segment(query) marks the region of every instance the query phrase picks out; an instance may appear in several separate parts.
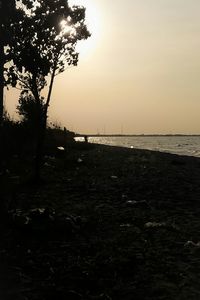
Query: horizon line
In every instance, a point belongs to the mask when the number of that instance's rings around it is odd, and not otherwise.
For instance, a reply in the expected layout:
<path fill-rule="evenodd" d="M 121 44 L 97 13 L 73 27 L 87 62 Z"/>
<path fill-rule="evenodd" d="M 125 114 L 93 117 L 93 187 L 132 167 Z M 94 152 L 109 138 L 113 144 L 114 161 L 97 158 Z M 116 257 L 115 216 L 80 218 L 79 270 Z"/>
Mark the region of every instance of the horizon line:
<path fill-rule="evenodd" d="M 178 133 L 172 134 L 155 134 L 157 133 L 153 134 L 121 134 L 117 133 L 109 134 L 102 134 L 96 133 L 98 134 L 92 133 L 94 134 L 86 133 L 75 133 L 75 136 L 78 137 L 90 136 L 91 137 L 111 137 L 113 136 L 118 137 L 139 136 L 200 136 L 200 133 L 196 134 L 182 134 Z"/>

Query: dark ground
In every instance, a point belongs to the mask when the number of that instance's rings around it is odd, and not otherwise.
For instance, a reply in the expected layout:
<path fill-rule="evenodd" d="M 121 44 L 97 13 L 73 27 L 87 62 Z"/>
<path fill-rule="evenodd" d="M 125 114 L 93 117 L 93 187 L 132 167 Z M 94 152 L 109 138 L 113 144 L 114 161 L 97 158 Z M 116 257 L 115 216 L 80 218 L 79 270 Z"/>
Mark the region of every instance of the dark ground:
<path fill-rule="evenodd" d="M 200 159 L 147 151 L 97 145 L 78 144 L 55 158 L 48 155 L 43 171 L 44 183 L 39 186 L 27 182 L 30 165 L 24 160 L 20 163 L 19 157 L 13 157 L 9 169 L 1 178 L 1 191 L 8 204 L 9 215 L 1 230 L 0 260 L 1 264 L 0 282 L 2 295 L 0 299 L 39 300 L 64 299 L 141 300 L 200 299 Z"/>

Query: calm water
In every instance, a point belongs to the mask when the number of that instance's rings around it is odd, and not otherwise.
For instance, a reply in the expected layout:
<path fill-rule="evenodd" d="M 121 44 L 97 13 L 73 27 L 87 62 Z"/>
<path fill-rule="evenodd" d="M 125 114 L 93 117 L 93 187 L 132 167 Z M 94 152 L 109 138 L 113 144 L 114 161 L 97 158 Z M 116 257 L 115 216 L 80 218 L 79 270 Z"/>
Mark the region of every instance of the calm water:
<path fill-rule="evenodd" d="M 138 137 L 90 137 L 88 142 L 110 145 L 117 146 L 121 146 L 131 148 L 146 149 L 177 154 L 184 155 L 200 157 L 200 136 L 173 136 L 169 137 L 163 136 L 153 136 L 149 137 L 145 136 Z"/>

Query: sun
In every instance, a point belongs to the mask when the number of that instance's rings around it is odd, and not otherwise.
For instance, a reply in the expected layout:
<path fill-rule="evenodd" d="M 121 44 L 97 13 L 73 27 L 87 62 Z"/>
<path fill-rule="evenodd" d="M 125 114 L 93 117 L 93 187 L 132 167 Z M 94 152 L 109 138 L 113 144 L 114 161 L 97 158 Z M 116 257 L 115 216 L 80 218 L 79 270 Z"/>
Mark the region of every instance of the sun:
<path fill-rule="evenodd" d="M 71 5 L 80 5 L 85 7 L 86 9 L 86 15 L 85 22 L 91 35 L 87 40 L 79 41 L 76 48 L 81 57 L 85 57 L 89 55 L 93 51 L 94 51 L 97 46 L 100 39 L 101 31 L 100 17 L 100 13 L 99 6 L 98 8 L 96 4 L 95 6 L 94 0 L 70 0 L 69 3 Z"/>

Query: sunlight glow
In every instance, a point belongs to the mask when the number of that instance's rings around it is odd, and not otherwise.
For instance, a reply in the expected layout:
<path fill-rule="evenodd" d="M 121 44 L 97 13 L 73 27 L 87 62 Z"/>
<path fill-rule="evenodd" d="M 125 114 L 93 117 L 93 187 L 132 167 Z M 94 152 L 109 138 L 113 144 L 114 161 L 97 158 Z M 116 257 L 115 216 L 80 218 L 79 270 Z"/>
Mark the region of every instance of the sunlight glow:
<path fill-rule="evenodd" d="M 60 22 L 61 30 L 60 34 L 61 36 L 63 35 L 67 35 L 72 36 L 76 34 L 76 30 L 69 25 L 68 26 L 68 22 L 67 20 L 63 20 Z"/>
<path fill-rule="evenodd" d="M 92 0 L 70 0 L 69 3 L 71 5 L 77 5 L 84 6 L 86 9 L 86 20 L 85 22 L 91 35 L 86 41 L 79 41 L 76 48 L 78 52 L 79 52 L 81 57 L 86 57 L 91 54 L 92 50 L 93 52 L 97 46 L 100 39 L 101 32 L 100 15 L 99 9 Z"/>

